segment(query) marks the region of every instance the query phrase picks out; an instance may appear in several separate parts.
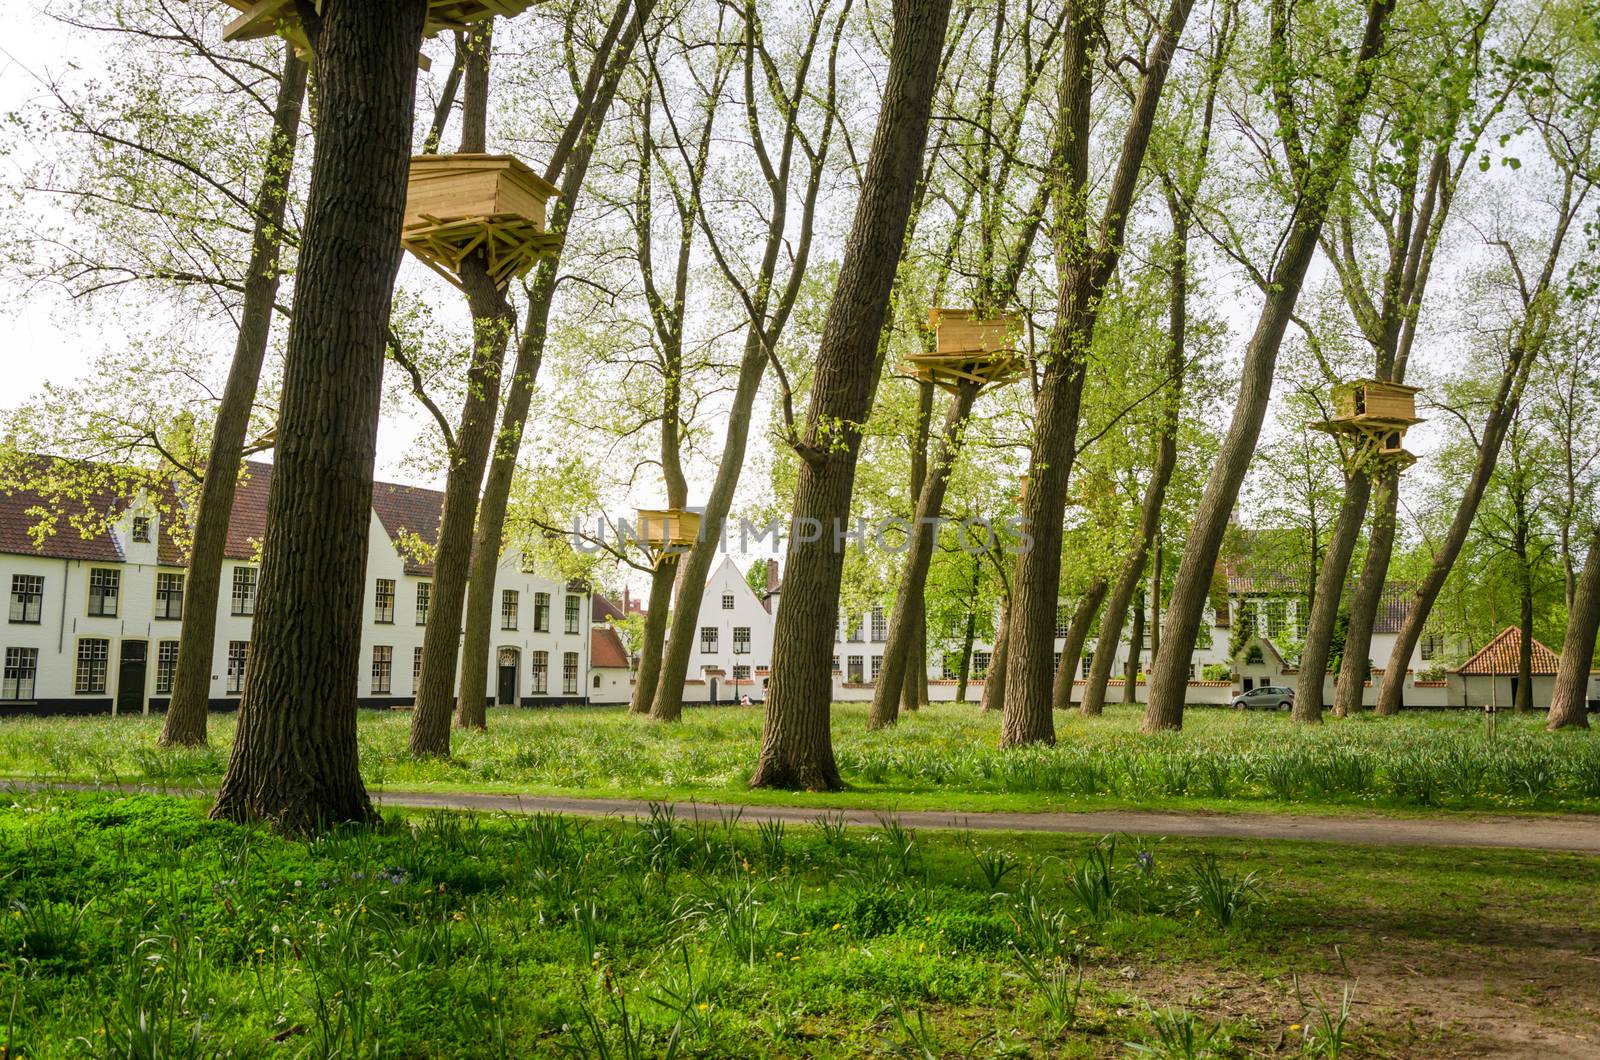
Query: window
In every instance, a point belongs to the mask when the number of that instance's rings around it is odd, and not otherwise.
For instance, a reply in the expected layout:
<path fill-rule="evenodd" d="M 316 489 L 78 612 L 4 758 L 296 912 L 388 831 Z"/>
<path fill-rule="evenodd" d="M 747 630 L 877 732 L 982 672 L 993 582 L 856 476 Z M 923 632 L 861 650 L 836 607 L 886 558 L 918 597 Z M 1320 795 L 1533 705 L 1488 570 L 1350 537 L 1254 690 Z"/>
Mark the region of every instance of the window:
<path fill-rule="evenodd" d="M 431 582 L 421 582 L 417 584 L 416 597 L 416 614 L 415 625 L 420 626 L 426 626 L 428 619 L 428 614 L 431 601 Z"/>
<path fill-rule="evenodd" d="M 548 632 L 550 628 L 550 593 L 535 592 L 534 630 L 540 632 Z"/>
<path fill-rule="evenodd" d="M 1061 652 L 1054 652 L 1052 656 L 1052 673 L 1059 671 L 1061 658 Z"/>
<path fill-rule="evenodd" d="M 255 567 L 237 566 L 233 572 L 231 599 L 232 599 L 232 615 L 237 616 L 252 616 L 255 610 L 258 572 Z"/>
<path fill-rule="evenodd" d="M 733 610 L 735 606 L 735 597 L 733 593 L 724 593 L 722 596 L 722 610 Z"/>
<path fill-rule="evenodd" d="M 519 591 L 507 589 L 502 591 L 502 601 L 501 614 L 503 630 L 516 630 L 518 626 L 518 615 L 520 599 Z"/>
<path fill-rule="evenodd" d="M 375 584 L 375 606 L 374 621 L 379 624 L 390 624 L 394 623 L 395 595 L 396 584 L 394 579 L 378 578 Z"/>
<path fill-rule="evenodd" d="M 131 536 L 133 541 L 139 543 L 149 543 L 151 539 L 150 519 L 146 516 L 135 516 L 132 520 Z"/>
<path fill-rule="evenodd" d="M 871 613 L 871 622 L 872 642 L 881 643 L 886 640 L 887 626 L 884 611 L 881 606 L 875 606 Z"/>
<path fill-rule="evenodd" d="M 34 699 L 37 669 L 38 648 L 6 648 L 4 659 L 4 667 L 0 674 L 0 700 L 29 700 Z"/>
<path fill-rule="evenodd" d="M 549 666 L 548 655 L 547 651 L 535 651 L 531 653 L 532 667 L 532 679 L 531 694 L 547 694 Z"/>
<path fill-rule="evenodd" d="M 576 694 L 578 690 L 578 652 L 565 652 L 563 660 L 564 694 Z"/>
<path fill-rule="evenodd" d="M 419 684 L 423 654 L 423 648 L 419 646 L 414 648 L 413 657 L 413 684 L 414 694 Z"/>
<path fill-rule="evenodd" d="M 120 572 L 116 570 L 95 568 L 89 571 L 89 595 L 88 612 L 89 616 L 112 617 L 117 616 L 120 584 Z"/>
<path fill-rule="evenodd" d="M 1421 637 L 1420 648 L 1422 661 L 1433 661 L 1443 647 L 1443 637 L 1437 634 L 1429 633 Z"/>
<path fill-rule="evenodd" d="M 848 666 L 846 676 L 847 683 L 861 684 L 863 679 L 863 657 L 859 655 L 850 655 L 847 659 Z"/>
<path fill-rule="evenodd" d="M 230 641 L 228 648 L 225 691 L 228 694 L 242 694 L 249 653 L 249 641 Z"/>
<path fill-rule="evenodd" d="M 875 683 L 879 678 L 881 673 L 883 658 L 881 655 L 872 655 L 870 661 L 870 679 Z"/>
<path fill-rule="evenodd" d="M 392 684 L 393 650 L 392 646 L 377 645 L 373 646 L 372 667 L 371 695 L 386 695 L 390 693 Z"/>
<path fill-rule="evenodd" d="M 860 643 L 863 639 L 863 631 L 861 623 L 857 622 L 850 630 L 849 635 L 845 638 L 847 643 Z"/>
<path fill-rule="evenodd" d="M 969 673 L 971 677 L 982 678 L 987 674 L 991 659 L 991 652 L 974 651 L 972 655 L 972 661 Z"/>
<path fill-rule="evenodd" d="M 1264 602 L 1264 606 L 1261 610 L 1261 628 L 1264 636 L 1269 639 L 1277 639 L 1287 625 L 1287 602 L 1282 599 L 1270 599 Z"/>
<path fill-rule="evenodd" d="M 594 677 L 594 688 L 597 689 L 601 688 L 601 675 L 597 673 Z"/>
<path fill-rule="evenodd" d="M 172 640 L 159 641 L 156 662 L 155 693 L 168 695 L 172 693 L 179 646 L 179 642 Z"/>
<path fill-rule="evenodd" d="M 705 654 L 712 654 L 718 651 L 718 627 L 701 627 L 700 634 L 700 653 Z"/>
<path fill-rule="evenodd" d="M 158 573 L 156 585 L 155 617 L 159 619 L 176 620 L 182 618 L 185 584 L 185 575 L 181 573 Z"/>
<path fill-rule="evenodd" d="M 947 652 L 942 655 L 941 671 L 943 680 L 955 680 L 959 678 L 959 673 L 961 657 L 953 652 Z"/>
<path fill-rule="evenodd" d="M 576 634 L 580 632 L 581 598 L 575 595 L 567 595 L 565 599 L 565 633 L 570 634 Z"/>
<path fill-rule="evenodd" d="M 41 620 L 43 585 L 43 576 L 16 574 L 12 579 L 10 622 L 17 623 L 38 624 Z"/>
<path fill-rule="evenodd" d="M 1082 657 L 1080 664 L 1080 676 L 1085 679 L 1089 678 L 1093 663 L 1095 652 L 1086 652 Z"/>
<path fill-rule="evenodd" d="M 834 673 L 842 672 L 840 662 L 840 656 L 836 654 L 832 656 L 831 668 Z"/>
<path fill-rule="evenodd" d="M 1065 605 L 1057 604 L 1054 637 L 1063 638 L 1067 637 L 1071 616 L 1071 610 Z"/>
<path fill-rule="evenodd" d="M 750 667 L 747 665 L 735 664 L 733 667 L 733 679 L 736 681 L 749 680 L 751 676 Z"/>
<path fill-rule="evenodd" d="M 750 627 L 734 627 L 732 631 L 732 649 L 734 654 L 750 654 L 751 631 Z"/>
<path fill-rule="evenodd" d="M 109 640 L 98 638 L 86 638 L 79 640 L 74 690 L 77 695 L 94 694 L 104 694 L 107 689 L 107 672 L 109 653 Z"/>

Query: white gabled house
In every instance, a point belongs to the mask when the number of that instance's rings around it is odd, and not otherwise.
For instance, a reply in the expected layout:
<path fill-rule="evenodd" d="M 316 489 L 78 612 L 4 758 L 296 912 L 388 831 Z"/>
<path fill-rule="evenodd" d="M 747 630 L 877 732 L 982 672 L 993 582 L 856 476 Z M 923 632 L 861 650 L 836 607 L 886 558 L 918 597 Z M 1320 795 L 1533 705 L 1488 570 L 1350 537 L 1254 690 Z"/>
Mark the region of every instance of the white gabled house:
<path fill-rule="evenodd" d="M 754 701 L 763 699 L 772 653 L 775 591 L 769 595 L 756 593 L 730 557 L 724 556 L 708 578 L 697 621 L 697 633 L 690 657 L 686 678 L 694 694 L 685 694 L 690 700 L 713 702 L 736 702 L 746 694 Z M 692 684 L 697 680 L 704 683 L 703 693 Z M 769 565 L 769 586 L 772 578 L 773 565 Z"/>
<path fill-rule="evenodd" d="M 89 511 L 62 514 L 100 516 L 106 527 L 86 535 L 66 526 L 36 542 L 31 532 L 50 502 L 25 490 L 0 494 L 0 584 L 8 593 L 8 610 L 0 632 L 0 717 L 17 713 L 140 713 L 165 709 L 170 692 L 184 607 L 185 559 L 156 504 L 107 496 L 91 499 Z M 412 705 L 431 593 L 432 565 L 418 558 L 416 544 L 432 546 L 437 530 L 443 494 L 408 486 L 375 482 L 370 520 L 361 657 L 367 662 L 358 682 L 357 703 L 371 708 Z M 497 608 L 487 669 L 491 701 L 509 706 L 586 702 L 591 687 L 591 608 L 587 587 L 526 570 L 519 553 L 502 556 L 496 586 Z M 259 542 L 264 538 L 272 465 L 251 463 L 241 479 L 231 517 L 220 588 L 210 696 L 212 709 L 234 709 L 244 686 L 259 574 Z"/>

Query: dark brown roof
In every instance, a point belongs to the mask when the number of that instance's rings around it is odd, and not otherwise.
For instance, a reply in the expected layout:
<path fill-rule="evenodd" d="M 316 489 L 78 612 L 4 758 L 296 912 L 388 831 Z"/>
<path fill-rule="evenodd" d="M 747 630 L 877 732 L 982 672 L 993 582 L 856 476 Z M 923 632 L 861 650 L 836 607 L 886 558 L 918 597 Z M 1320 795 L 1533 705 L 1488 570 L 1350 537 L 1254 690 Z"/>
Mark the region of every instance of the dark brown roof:
<path fill-rule="evenodd" d="M 591 626 L 590 643 L 591 666 L 595 668 L 616 668 L 627 669 L 629 665 L 626 649 L 617 631 L 609 627 L 599 626 Z"/>
<path fill-rule="evenodd" d="M 599 593 L 595 593 L 592 597 L 592 623 L 601 623 L 617 621 L 625 617 L 621 608 L 607 597 Z"/>
<path fill-rule="evenodd" d="M 372 508 L 404 559 L 406 574 L 430 576 L 433 572 L 433 561 L 420 562 L 406 546 L 407 538 L 419 540 L 431 550 L 436 544 L 439 525 L 441 520 L 444 496 L 442 492 L 392 483 L 374 482 Z"/>
<path fill-rule="evenodd" d="M 9 458 L 0 472 L 0 553 L 6 553 L 95 562 L 122 562 L 122 553 L 106 525 L 117 516 L 131 490 L 118 487 L 121 477 L 110 466 L 60 458 L 25 454 Z"/>
<path fill-rule="evenodd" d="M 267 520 L 268 502 L 273 474 L 272 464 L 248 461 L 236 487 L 224 554 L 228 559 L 251 560 L 256 559 L 259 544 L 264 540 Z"/>
<path fill-rule="evenodd" d="M 1460 667 L 1456 672 L 1463 675 L 1502 676 L 1519 673 L 1518 658 L 1523 637 L 1518 627 L 1507 627 Z M 1532 644 L 1531 673 L 1535 675 L 1555 675 L 1558 669 L 1560 658 L 1556 653 L 1535 639 Z"/>

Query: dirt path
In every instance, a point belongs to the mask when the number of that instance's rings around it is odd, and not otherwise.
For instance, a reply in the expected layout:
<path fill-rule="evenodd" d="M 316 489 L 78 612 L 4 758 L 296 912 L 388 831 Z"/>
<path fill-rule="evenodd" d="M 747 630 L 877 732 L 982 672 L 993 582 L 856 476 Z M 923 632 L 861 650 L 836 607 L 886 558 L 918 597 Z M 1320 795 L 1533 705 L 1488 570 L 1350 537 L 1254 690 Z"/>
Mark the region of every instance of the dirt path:
<path fill-rule="evenodd" d="M 1290 814 L 1118 811 L 1063 813 L 900 811 L 891 814 L 909 828 L 1097 834 L 1118 833 L 1195 837 L 1227 837 L 1313 841 L 1373 845 L 1456 847 L 1492 847 L 1600 854 L 1600 818 L 1570 815 L 1532 816 L 1444 815 L 1416 818 L 1395 818 L 1366 815 L 1335 816 Z M 400 808 L 635 817 L 647 816 L 651 803 L 641 800 L 444 792 L 378 791 L 373 796 L 381 805 Z M 675 803 L 672 809 L 680 819 L 719 819 L 736 814 L 745 823 L 768 821 L 805 824 L 826 816 L 853 826 L 872 827 L 892 811 L 849 810 L 714 803 Z M 94 791 L 108 786 L 12 781 L 10 787 L 29 790 L 51 787 Z M 116 790 L 209 796 L 210 791 L 164 789 L 146 785 L 119 785 Z"/>

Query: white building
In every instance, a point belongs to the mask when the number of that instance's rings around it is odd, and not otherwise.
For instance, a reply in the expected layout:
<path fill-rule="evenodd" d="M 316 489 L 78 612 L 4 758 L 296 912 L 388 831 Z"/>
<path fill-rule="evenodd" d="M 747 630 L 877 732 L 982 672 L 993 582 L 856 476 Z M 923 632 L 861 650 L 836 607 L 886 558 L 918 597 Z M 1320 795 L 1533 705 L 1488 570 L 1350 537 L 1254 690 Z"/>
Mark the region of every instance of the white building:
<path fill-rule="evenodd" d="M 686 683 L 704 682 L 704 696 L 686 694 L 686 698 L 711 702 L 735 702 L 745 694 L 754 701 L 764 699 L 765 682 L 771 666 L 776 590 L 758 595 L 731 559 L 725 555 L 708 579 L 697 622 L 698 633 L 689 660 Z M 776 564 L 769 561 L 768 586 L 772 586 Z"/>
<path fill-rule="evenodd" d="M 131 713 L 165 709 L 170 693 L 184 606 L 185 559 L 156 504 L 96 497 L 84 511 L 59 513 L 105 523 L 86 535 L 62 522 L 54 533 L 35 541 L 32 531 L 52 504 L 26 490 L 0 495 L 0 585 L 9 590 L 7 619 L 0 631 L 0 718 L 11 713 Z M 442 506 L 442 493 L 402 485 L 375 483 L 370 519 L 366 598 L 358 703 L 370 707 L 409 706 L 413 701 L 431 590 L 432 566 L 415 557 L 416 543 L 432 546 Z M 528 705 L 587 701 L 591 653 L 590 606 L 587 588 L 524 570 L 519 554 L 509 552 L 501 562 L 496 588 L 498 605 L 487 669 L 493 703 Z M 250 463 L 238 489 L 230 524 L 219 597 L 210 697 L 213 709 L 235 709 L 245 680 L 272 466 Z"/>

